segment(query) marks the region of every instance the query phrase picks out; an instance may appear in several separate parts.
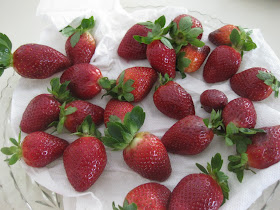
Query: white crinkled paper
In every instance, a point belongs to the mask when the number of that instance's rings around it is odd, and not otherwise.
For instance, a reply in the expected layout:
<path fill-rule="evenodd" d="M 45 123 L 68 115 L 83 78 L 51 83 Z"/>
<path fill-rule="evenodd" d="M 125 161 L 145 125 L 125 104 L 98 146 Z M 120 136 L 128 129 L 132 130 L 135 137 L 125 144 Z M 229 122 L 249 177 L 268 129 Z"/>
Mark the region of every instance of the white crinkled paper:
<path fill-rule="evenodd" d="M 40 43 L 48 45 L 60 51 L 65 54 L 64 46 L 66 39 L 58 31 L 72 22 L 75 24 L 83 18 L 93 15 L 96 21 L 96 25 L 92 33 L 97 41 L 97 47 L 91 63 L 99 68 L 104 76 L 114 79 L 126 68 L 134 66 L 149 66 L 148 61 L 126 61 L 117 56 L 117 47 L 127 30 L 136 23 L 155 19 L 164 14 L 168 23 L 179 14 L 188 13 L 188 9 L 167 7 L 162 9 L 139 10 L 132 13 L 125 12 L 120 6 L 118 1 L 111 0 L 93 1 L 88 0 L 70 1 L 41 0 L 37 12 L 52 24 L 41 33 Z M 102 175 L 90 189 L 83 193 L 79 193 L 74 190 L 68 181 L 64 170 L 62 158 L 55 161 L 46 167 L 42 168 L 33 168 L 28 166 L 22 161 L 23 166 L 32 179 L 49 189 L 64 196 L 64 208 L 68 210 L 80 210 L 89 209 L 93 210 L 112 209 L 111 205 L 113 200 L 117 204 L 122 204 L 124 198 L 131 189 L 141 184 L 150 182 L 133 171 L 124 163 L 121 151 L 117 152 L 107 149 L 108 163 Z M 246 171 L 242 185 L 238 182 L 234 174 L 227 171 L 227 156 L 235 153 L 235 149 L 226 146 L 221 138 L 215 137 L 209 147 L 200 154 L 193 156 L 184 156 L 169 154 L 173 171 L 168 180 L 161 183 L 172 190 L 183 177 L 189 174 L 199 172 L 195 165 L 196 161 L 204 166 L 216 152 L 220 152 L 224 160 L 223 170 L 229 175 L 230 199 L 220 208 L 230 210 L 246 209 L 261 195 L 263 190 L 280 179 L 280 163 L 263 170 L 258 170 L 256 175 Z M 19 125 L 22 114 L 31 99 L 41 93 L 46 93 L 51 78 L 42 80 L 34 80 L 21 78 L 13 96 L 11 119 L 16 134 L 19 132 Z M 252 37 L 259 48 L 245 54 L 239 72 L 252 67 L 263 67 L 269 69 L 280 79 L 279 67 L 280 61 L 264 40 L 260 30 L 254 29 Z M 200 108 L 199 96 L 205 90 L 211 88 L 222 90 L 230 100 L 238 97 L 230 88 L 229 81 L 209 85 L 202 80 L 202 68 L 196 72 L 189 75 L 183 81 L 178 73 L 175 81 L 181 85 L 192 95 L 197 115 L 204 118 L 210 115 Z M 161 114 L 153 104 L 153 89 L 148 96 L 141 102 L 137 104 L 141 106 L 146 113 L 146 119 L 141 131 L 148 131 L 161 138 L 168 128 L 172 126 L 176 121 Z M 280 124 L 280 101 L 271 96 L 263 101 L 254 103 L 258 116 L 256 127 L 269 126 Z M 207 39 L 209 33 L 217 28 L 210 27 L 210 23 L 200 18 L 204 28 L 204 34 L 202 39 L 213 51 L 214 47 Z M 110 97 L 105 97 L 101 100 L 103 92 L 90 101 L 104 108 Z M 77 137 L 67 134 L 58 135 L 72 143 Z M 60 72 L 52 77 L 60 77 Z M 104 126 L 100 126 L 100 130 L 104 131 Z"/>

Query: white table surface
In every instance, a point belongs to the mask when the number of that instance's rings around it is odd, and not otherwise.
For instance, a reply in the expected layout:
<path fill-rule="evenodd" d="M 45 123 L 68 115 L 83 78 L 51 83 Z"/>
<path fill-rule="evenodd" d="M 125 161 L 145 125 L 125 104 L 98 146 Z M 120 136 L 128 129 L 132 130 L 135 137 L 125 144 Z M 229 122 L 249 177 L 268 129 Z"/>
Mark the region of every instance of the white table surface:
<path fill-rule="evenodd" d="M 151 2 L 147 0 L 120 0 L 125 9 L 129 11 L 135 10 L 138 7 L 144 5 L 147 7 L 156 6 L 165 6 L 169 5 L 185 7 L 192 11 L 198 11 L 221 20 L 225 23 L 229 23 L 249 28 L 260 28 L 265 39 L 280 59 L 280 41 L 279 43 L 280 26 L 279 22 L 280 18 L 280 0 L 195 0 L 154 0 Z M 42 29 L 46 26 L 36 15 L 36 10 L 39 0 L 1 0 L 0 24 L 1 28 L 0 32 L 7 34 L 13 44 L 13 51 L 22 44 L 31 43 L 35 43 L 39 41 L 39 35 Z M 264 192 L 262 197 L 257 200 L 251 207 L 250 209 L 263 209 L 266 202 L 267 204 L 264 209 L 280 209 L 280 187 L 275 188 L 275 184 Z M 6 80 L 12 73 L 12 68 L 9 68 L 0 79 L 0 90 L 8 84 Z M 3 200 L 0 198 L 0 210 L 2 205 Z M 273 190 L 275 194 L 270 196 Z M 1 190 L 1 180 L 0 182 L 0 192 Z M 5 210 L 9 208 L 6 204 L 6 206 Z"/>

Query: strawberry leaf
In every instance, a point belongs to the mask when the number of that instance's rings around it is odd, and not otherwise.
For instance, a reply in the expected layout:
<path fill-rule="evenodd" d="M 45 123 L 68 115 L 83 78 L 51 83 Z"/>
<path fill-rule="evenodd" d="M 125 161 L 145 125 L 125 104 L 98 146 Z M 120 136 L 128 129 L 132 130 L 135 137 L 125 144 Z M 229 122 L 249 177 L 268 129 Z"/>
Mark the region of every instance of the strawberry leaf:
<path fill-rule="evenodd" d="M 125 199 L 123 207 L 122 208 L 119 204 L 118 208 L 116 207 L 114 202 L 113 201 L 112 206 L 113 210 L 137 210 L 137 205 L 134 203 L 129 204 L 127 200 Z"/>
<path fill-rule="evenodd" d="M 69 86 L 70 81 L 65 81 L 65 82 L 61 84 L 59 78 L 54 78 L 50 81 L 51 89 L 47 88 L 48 92 L 52 94 L 56 100 L 57 100 L 61 103 L 65 103 L 64 102 L 68 103 L 75 100 L 75 99 L 67 88 L 68 84 Z"/>
<path fill-rule="evenodd" d="M 185 57 L 185 54 L 187 53 L 183 52 L 179 52 L 177 55 L 176 67 L 179 72 L 181 73 L 182 78 L 183 80 L 186 76 L 185 72 L 185 68 L 186 68 L 190 65 L 191 61 L 191 60 Z"/>
<path fill-rule="evenodd" d="M 274 92 L 274 97 L 277 98 L 279 94 L 280 83 L 277 79 L 272 73 L 263 71 L 259 71 L 259 73 L 257 75 L 258 78 L 264 81 L 265 85 L 266 83 L 267 85 L 272 87 L 272 89 L 275 93 Z"/>
<path fill-rule="evenodd" d="M 194 28 L 191 28 L 188 33 L 189 36 L 192 37 L 198 37 L 202 32 L 203 34 L 203 29 L 198 27 Z"/>
<path fill-rule="evenodd" d="M 117 122 L 121 123 L 122 121 L 118 116 L 114 115 L 110 115 L 109 120 L 109 121 L 113 122 Z"/>
<path fill-rule="evenodd" d="M 162 43 L 170 49 L 173 49 L 173 47 L 169 40 L 167 38 L 163 37 L 161 37 L 160 40 Z"/>
<path fill-rule="evenodd" d="M 93 16 L 89 17 L 91 18 L 86 19 L 86 18 L 82 20 L 81 24 L 78 28 L 80 27 L 84 31 L 91 29 L 95 26 L 95 21 Z"/>
<path fill-rule="evenodd" d="M 13 154 L 13 150 L 12 152 L 11 149 L 8 147 L 3 147 L 2 149 L 1 147 L 1 152 L 6 155 L 12 155 Z"/>
<path fill-rule="evenodd" d="M 215 170 L 220 171 L 221 168 L 223 164 L 223 160 L 222 159 L 220 153 L 217 153 L 213 158 L 212 156 L 211 163 L 212 169 Z"/>
<path fill-rule="evenodd" d="M 205 174 L 209 174 L 207 170 L 201 165 L 197 163 L 196 162 L 196 166 Z"/>
<path fill-rule="evenodd" d="M 161 29 L 162 28 L 165 26 L 166 20 L 165 16 L 163 15 L 161 16 L 156 20 L 155 19 L 155 23 L 153 24 L 158 25 L 159 25 Z"/>
<path fill-rule="evenodd" d="M 10 52 L 12 49 L 12 44 L 10 40 L 7 36 L 8 35 L 6 35 L 2 33 L 0 33 L 0 44 L 6 46 L 9 50 Z"/>
<path fill-rule="evenodd" d="M 236 46 L 240 43 L 241 37 L 239 31 L 237 29 L 233 29 L 230 35 L 230 40 L 232 44 Z"/>
<path fill-rule="evenodd" d="M 76 29 L 69 25 L 68 26 L 58 32 L 61 32 L 64 36 L 69 37 L 74 33 L 75 33 Z"/>
<path fill-rule="evenodd" d="M 192 21 L 191 17 L 187 16 L 182 18 L 181 18 L 179 22 L 179 26 L 180 30 L 184 31 L 188 31 L 190 30 L 192 25 Z M 177 27 L 177 24 L 176 25 Z"/>
<path fill-rule="evenodd" d="M 92 119 L 91 115 L 87 115 L 81 124 L 77 129 L 77 132 L 73 134 L 80 136 L 91 136 L 95 137 L 99 139 L 101 138 L 101 132 L 97 129 L 95 124 Z"/>
<path fill-rule="evenodd" d="M 80 31 L 76 31 L 72 36 L 70 39 L 71 47 L 74 48 L 76 44 L 77 44 L 80 39 L 81 33 Z"/>

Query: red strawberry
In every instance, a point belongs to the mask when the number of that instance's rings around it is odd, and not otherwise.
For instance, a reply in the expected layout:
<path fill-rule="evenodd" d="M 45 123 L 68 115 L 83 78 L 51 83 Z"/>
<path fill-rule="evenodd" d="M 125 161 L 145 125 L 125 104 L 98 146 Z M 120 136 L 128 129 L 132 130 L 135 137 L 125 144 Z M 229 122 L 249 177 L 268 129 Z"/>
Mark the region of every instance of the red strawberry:
<path fill-rule="evenodd" d="M 231 121 L 235 126 L 236 126 L 240 128 L 254 128 L 256 124 L 257 116 L 253 103 L 248 99 L 246 98 L 236 98 L 228 103 L 224 108 L 222 114 L 223 122 L 226 127 Z"/>
<path fill-rule="evenodd" d="M 100 138 L 100 132 L 96 130 L 91 118 L 91 117 L 84 119 L 82 125 L 78 128 L 79 134 L 83 136 L 76 140 L 67 147 L 63 155 L 63 161 L 67 177 L 69 181 L 76 191 L 82 192 L 90 188 L 96 181 L 102 173 L 106 165 L 107 161 L 107 157 L 105 148 L 101 141 L 97 138 Z M 84 128 L 85 126 L 87 129 L 86 131 Z M 96 134 L 96 137 L 92 136 Z"/>
<path fill-rule="evenodd" d="M 247 98 L 253 101 L 259 101 L 264 99 L 268 97 L 272 92 L 273 91 L 271 87 L 264 82 L 263 80 L 259 79 L 257 75 L 261 72 L 260 71 L 268 73 L 266 69 L 258 67 L 254 67 L 256 68 L 251 68 L 237 74 L 233 76 L 230 80 L 230 84 L 233 91 L 240 96 L 243 97 Z"/>
<path fill-rule="evenodd" d="M 150 182 L 150 183 L 143 184 L 138 186 L 133 189 L 127 194 L 125 198 L 124 205 L 124 209 L 126 209 L 125 207 L 131 205 L 135 206 L 137 210 L 157 209 L 158 210 L 167 210 L 169 198 L 171 193 L 169 189 L 163 185 L 154 182 Z M 113 204 L 114 208 L 116 208 L 114 202 Z M 121 209 L 123 208 L 119 206 L 120 210 Z"/>
<path fill-rule="evenodd" d="M 184 155 L 193 155 L 201 153 L 211 142 L 214 136 L 213 131 L 204 125 L 203 119 L 197 116 L 193 115 L 189 115 L 175 123 L 171 128 L 169 128 L 162 138 L 161 140 L 168 152 Z"/>
<path fill-rule="evenodd" d="M 59 84 L 59 78 L 54 78 L 50 81 L 52 89 L 48 91 L 53 94 L 41 94 L 32 99 L 27 106 L 23 114 L 20 124 L 20 126 L 23 132 L 28 133 L 39 131 L 43 131 L 47 129 L 51 123 L 59 119 L 60 108 L 61 104 L 60 102 L 68 101 L 72 100 L 70 93 L 65 89 L 69 83 Z"/>
<path fill-rule="evenodd" d="M 203 173 L 195 174 L 191 174 L 184 177 L 177 185 L 172 192 L 169 204 L 169 210 L 197 209 L 205 209 L 217 210 L 228 197 L 229 190 L 227 181 L 228 177 L 224 173 L 220 171 L 223 161 L 220 154 L 218 152 L 212 159 L 210 164 L 209 162 L 207 166 L 207 170 L 202 166 L 200 164 L 196 164 Z"/>
<path fill-rule="evenodd" d="M 66 129 L 72 133 L 76 132 L 79 125 L 83 122 L 86 117 L 86 116 L 90 115 L 93 121 L 96 125 L 100 125 L 103 121 L 104 117 L 104 109 L 101 107 L 93 104 L 89 102 L 80 100 L 76 100 L 71 102 L 66 105 L 64 104 L 61 108 L 60 117 L 60 121 L 58 122 L 57 129 L 59 133 L 61 132 L 63 127 L 62 125 L 64 125 Z"/>
<path fill-rule="evenodd" d="M 233 48 L 229 46 L 222 45 L 214 49 L 210 55 L 209 56 L 204 67 L 203 75 L 204 79 L 207 83 L 214 83 L 224 81 L 232 77 L 238 70 L 240 66 L 241 62 L 241 54 L 238 52 Z"/>
<path fill-rule="evenodd" d="M 65 149 L 68 145 L 68 142 L 62 139 L 44 132 L 38 131 L 39 132 L 34 132 L 27 135 L 24 139 L 22 143 L 20 142 L 21 138 L 21 135 L 19 135 L 19 140 L 17 141 L 11 137 L 10 141 L 15 145 L 9 148 L 5 147 L 1 149 L 2 153 L 9 155 L 14 155 L 8 160 L 10 165 L 14 164 L 18 159 L 23 158 L 26 164 L 33 167 L 43 167 L 60 157 L 63 153 Z"/>
<path fill-rule="evenodd" d="M 213 109 L 216 111 L 221 110 L 225 107 L 228 102 L 228 99 L 226 95 L 221 91 L 214 89 L 210 89 L 205 91 L 200 95 L 200 100 L 201 104 L 205 111 L 211 113 L 212 109 Z"/>
<path fill-rule="evenodd" d="M 150 31 L 152 31 L 143 25 L 137 24 L 135 24 L 127 31 L 120 44 L 118 48 L 118 55 L 123 58 L 127 60 L 133 60 L 146 59 L 146 53 L 147 45 L 142 43 L 137 42 L 133 37 L 135 35 L 143 36 L 147 36 L 148 32 Z"/>
<path fill-rule="evenodd" d="M 161 79 L 160 78 L 161 82 L 162 83 L 160 87 L 158 87 L 153 96 L 154 103 L 158 110 L 160 111 L 167 116 L 179 120 L 183 118 L 188 115 L 193 115 L 195 114 L 195 110 L 192 98 L 190 94 L 182 87 L 177 83 L 173 81 L 166 75 L 167 77 L 165 82 Z"/>
<path fill-rule="evenodd" d="M 230 39 L 230 35 L 233 29 L 235 29 L 240 30 L 236 26 L 228 24 L 210 33 L 208 36 L 209 41 L 210 41 L 217 46 L 223 45 L 227 45 L 231 46 L 232 43 Z"/>
<path fill-rule="evenodd" d="M 179 24 L 180 20 L 185 17 L 190 17 L 192 22 L 191 28 L 199 28 L 203 29 L 203 27 L 200 21 L 196 18 L 190 15 L 186 14 L 182 14 L 178 16 L 172 21 L 176 23 L 178 28 L 180 29 Z M 201 40 L 203 33 L 202 33 L 196 38 L 200 40 Z"/>
<path fill-rule="evenodd" d="M 168 74 L 170 78 L 175 78 L 176 74 L 176 54 L 175 50 L 170 48 L 165 45 L 159 40 L 156 40 L 149 44 L 148 43 L 147 52 L 147 58 L 149 62 L 153 69 L 154 69 L 163 75 Z"/>
<path fill-rule="evenodd" d="M 177 56 L 177 67 L 180 71 L 189 73 L 197 71 L 201 66 L 207 57 L 210 51 L 210 50 L 209 46 L 204 45 L 203 47 L 197 47 L 189 44 L 189 45 L 182 47 L 178 55 Z M 183 66 L 184 64 L 182 61 L 182 59 L 187 59 L 188 65 L 189 66 Z M 183 53 L 182 54 L 182 55 L 179 54 Z"/>
<path fill-rule="evenodd" d="M 110 82 L 107 78 L 103 78 L 100 83 L 103 88 L 107 90 L 107 93 L 104 95 L 110 95 L 114 98 L 117 98 L 122 101 L 138 102 L 144 99 L 150 91 L 156 81 L 158 76 L 155 70 L 151 68 L 147 67 L 132 67 L 123 71 L 119 76 L 116 81 L 112 80 Z"/>
<path fill-rule="evenodd" d="M 137 133 L 143 124 L 144 123 L 145 115 L 142 108 L 136 105 L 131 112 L 126 113 L 124 122 L 123 123 L 119 120 L 114 119 L 107 123 L 107 128 L 104 133 L 105 133 L 105 137 L 102 138 L 103 143 L 107 146 L 112 148 L 115 150 L 123 150 L 123 156 L 125 161 L 129 167 L 142 176 L 148 179 L 159 181 L 163 181 L 167 179 L 170 175 L 172 170 L 171 167 L 169 157 L 165 148 L 160 139 L 152 134 L 145 132 Z"/>
<path fill-rule="evenodd" d="M 58 72 L 63 70 L 70 66 L 71 64 L 68 58 L 56 50 L 50 47 L 44 45 L 34 44 L 28 44 L 20 46 L 12 55 L 11 49 L 12 51 L 12 46 L 11 42 L 7 36 L 1 33 L 0 34 L 0 42 L 2 43 L 2 47 L 0 51 L 0 75 L 2 75 L 3 71 L 7 68 L 11 66 L 13 67 L 15 71 L 23 77 L 34 79 L 42 79 L 47 78 Z"/>
<path fill-rule="evenodd" d="M 80 26 L 78 26 L 75 30 L 73 27 L 69 26 L 61 30 L 62 34 L 68 37 L 69 37 L 66 42 L 65 47 L 66 53 L 70 60 L 71 60 L 72 64 L 85 63 L 89 63 L 95 51 L 96 45 L 95 38 L 94 40 L 93 36 L 87 31 L 93 28 L 95 24 L 93 16 L 92 16 L 88 19 L 83 19 Z"/>
<path fill-rule="evenodd" d="M 68 87 L 73 95 L 74 96 L 79 98 L 85 100 L 91 99 L 99 93 L 100 93 L 102 88 L 99 84 L 98 82 L 101 77 L 102 79 L 102 74 L 101 72 L 97 67 L 90 64 L 84 63 L 79 63 L 81 64 L 76 64 L 72 66 L 63 72 L 60 79 L 61 83 L 63 83 L 66 81 L 70 81 Z"/>
<path fill-rule="evenodd" d="M 110 116 L 113 115 L 119 117 L 123 122 L 126 113 L 129 112 L 131 112 L 134 107 L 131 103 L 123 101 L 120 101 L 115 99 L 111 99 L 107 104 L 104 111 L 104 121 L 106 128 L 109 121 Z"/>

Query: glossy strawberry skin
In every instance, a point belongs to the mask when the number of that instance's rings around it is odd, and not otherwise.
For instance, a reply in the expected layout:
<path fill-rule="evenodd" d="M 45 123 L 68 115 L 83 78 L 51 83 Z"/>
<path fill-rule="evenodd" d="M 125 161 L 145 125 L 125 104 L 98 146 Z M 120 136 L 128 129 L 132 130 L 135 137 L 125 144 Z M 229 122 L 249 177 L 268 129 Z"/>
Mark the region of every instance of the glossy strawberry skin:
<path fill-rule="evenodd" d="M 252 144 L 248 145 L 246 153 L 248 154 L 248 165 L 251 167 L 259 169 L 263 169 L 268 167 L 280 161 L 280 127 L 278 124 L 277 126 L 267 127 L 260 128 L 267 132 L 265 133 L 258 133 L 251 137 L 252 143 Z"/>
<path fill-rule="evenodd" d="M 34 167 L 43 167 L 55 160 L 61 156 L 62 156 L 64 151 L 69 144 L 68 142 L 62 139 L 44 132 L 40 131 L 36 132 L 34 132 L 27 135 L 24 139 L 22 143 L 22 155 L 24 160 L 27 165 Z"/>
<path fill-rule="evenodd" d="M 76 64 L 65 70 L 61 76 L 60 81 L 62 83 L 67 82 L 65 81 L 70 81 L 68 87 L 72 94 L 74 96 L 81 99 L 86 100 L 92 99 L 94 97 L 101 92 L 102 88 L 98 83 L 98 80 L 103 77 L 101 72 L 97 67 L 90 64 L 84 63 L 79 63 L 81 64 Z"/>
<path fill-rule="evenodd" d="M 127 31 L 120 44 L 118 48 L 118 55 L 123 58 L 127 60 L 137 60 L 146 59 L 146 53 L 147 45 L 142 43 L 137 42 L 133 37 L 135 35 L 146 37 L 149 31 L 152 31 L 143 25 L 137 24 L 135 24 Z"/>
<path fill-rule="evenodd" d="M 214 136 L 213 131 L 205 126 L 203 119 L 197 116 L 193 115 L 189 115 L 184 118 L 178 121 L 170 128 L 167 131 L 164 135 L 161 140 L 168 152 L 183 155 L 193 155 L 198 154 L 205 150 L 212 140 Z"/>
<path fill-rule="evenodd" d="M 228 24 L 210 33 L 208 36 L 209 41 L 211 41 L 214 45 L 218 46 L 223 45 L 228 45 L 228 46 L 232 45 L 232 44 L 230 40 L 230 35 L 233 29 L 235 29 L 240 30 L 236 26 Z"/>
<path fill-rule="evenodd" d="M 44 79 L 49 77 L 58 72 L 68 68 L 71 64 L 70 60 L 65 56 L 63 54 L 52 48 L 44 45 L 34 44 L 27 44 L 19 47 L 13 54 L 13 66 L 16 72 L 22 76 L 27 78 L 34 79 Z"/>
<path fill-rule="evenodd" d="M 173 81 L 169 81 L 164 85 L 160 86 L 155 92 L 153 96 L 154 103 L 158 110 L 169 117 L 179 120 L 183 118 L 188 115 L 193 115 L 195 114 L 195 110 L 192 98 L 190 94 L 182 87 L 177 83 Z"/>
<path fill-rule="evenodd" d="M 61 104 L 50 94 L 40 94 L 32 99 L 29 103 L 24 112 L 20 123 L 21 130 L 26 133 L 31 133 L 37 131 L 43 131 L 47 129 L 50 124 L 54 121 L 57 121 L 59 117 L 60 109 Z"/>
<path fill-rule="evenodd" d="M 170 162 L 169 157 L 165 148 L 159 138 L 154 135 L 147 132 L 138 133 L 128 147 L 123 150 L 123 156 L 126 163 L 130 168 L 145 178 L 152 180 L 159 181 L 165 181 L 170 175 L 172 170 Z"/>
<path fill-rule="evenodd" d="M 120 101 L 116 99 L 111 99 L 107 104 L 104 111 L 104 121 L 106 128 L 107 126 L 108 121 L 109 123 L 109 119 L 111 115 L 114 115 L 118 117 L 123 121 L 124 118 L 126 113 L 131 112 L 134 107 L 131 103 L 123 101 Z"/>
<path fill-rule="evenodd" d="M 204 67 L 203 76 L 204 80 L 208 83 L 212 83 L 221 82 L 226 80 L 232 77 L 238 70 L 240 66 L 241 62 L 241 54 L 231 47 L 224 45 L 223 45 L 214 49 L 210 55 L 209 56 Z"/>
<path fill-rule="evenodd" d="M 204 174 L 190 174 L 182 179 L 177 185 L 172 192 L 169 204 L 169 210 L 178 210 L 201 209 L 207 209 L 216 210 L 220 207 L 223 202 L 223 193 L 221 187 L 217 183 L 211 176 Z"/>
<path fill-rule="evenodd" d="M 170 49 L 166 46 L 160 41 L 159 40 L 155 40 L 150 44 L 148 44 L 147 49 L 147 58 L 152 68 L 163 75 L 168 74 L 170 78 L 175 78 L 176 74 L 176 53 L 174 49 Z"/>
<path fill-rule="evenodd" d="M 192 45 L 188 45 L 186 46 L 185 46 L 179 51 L 184 52 L 185 52 L 185 56 L 183 57 L 190 59 L 191 61 L 190 65 L 183 70 L 188 73 L 197 71 L 201 66 L 204 62 L 210 52 L 210 47 L 206 45 L 205 45 L 202 47 L 196 47 Z"/>
<path fill-rule="evenodd" d="M 104 145 L 102 143 L 100 140 L 94 137 L 81 137 L 69 145 L 66 149 L 63 155 L 63 160 L 66 173 L 67 177 L 69 181 L 76 191 L 82 192 L 85 191 L 91 187 L 101 175 L 106 165 L 107 161 L 107 157 Z"/>
<path fill-rule="evenodd" d="M 216 111 L 221 110 L 225 107 L 228 102 L 228 99 L 226 95 L 221 91 L 214 89 L 208 89 L 210 90 L 205 90 L 200 96 L 200 101 L 202 106 L 206 112 L 211 113 L 212 109 L 213 109 Z"/>
<path fill-rule="evenodd" d="M 241 72 L 234 75 L 230 80 L 230 84 L 233 91 L 240 96 L 243 97 L 247 98 L 253 101 L 260 101 L 270 96 L 273 91 L 271 87 L 265 84 L 263 80 L 260 80 L 257 76 L 260 70 L 261 71 L 268 72 L 266 69 L 258 67 L 254 67 Z"/>
<path fill-rule="evenodd" d="M 127 200 L 129 204 L 134 202 L 137 206 L 137 210 L 151 210 L 155 209 L 160 210 L 167 210 L 169 198 L 171 194 L 171 192 L 168 188 L 163 185 L 153 182 L 149 182 L 151 183 L 146 183 L 138 186 L 133 189 L 127 194 L 125 199 Z"/>
<path fill-rule="evenodd" d="M 181 18 L 186 17 L 191 17 L 192 21 L 192 25 L 191 28 L 195 28 L 198 27 L 203 29 L 203 27 L 200 21 L 194 17 L 190 15 L 184 14 L 178 16 L 172 21 L 176 23 L 177 23 L 177 27 L 179 27 L 179 23 L 181 19 Z M 203 34 L 203 33 L 201 34 L 197 37 L 200 41 L 201 39 Z"/>
<path fill-rule="evenodd" d="M 101 125 L 99 124 L 103 123 L 104 115 L 104 109 L 101 107 L 93 104 L 89 102 L 80 100 L 76 100 L 76 101 L 71 102 L 66 105 L 65 108 L 66 109 L 71 106 L 72 107 L 76 107 L 77 109 L 78 110 L 69 115 L 67 115 L 66 120 L 64 124 L 65 128 L 71 132 L 72 133 L 76 132 L 78 127 L 82 123 L 86 116 L 91 115 L 93 122 L 97 125 Z"/>
<path fill-rule="evenodd" d="M 94 53 L 96 48 L 96 44 L 95 40 L 92 35 L 88 32 L 84 32 L 80 37 L 79 41 L 77 43 L 73 48 L 71 45 L 70 40 L 73 35 L 68 38 L 65 44 L 65 47 L 66 53 L 70 60 L 72 64 L 72 65 L 80 63 L 90 63 L 90 61 Z"/>
<path fill-rule="evenodd" d="M 230 122 L 234 123 L 237 127 L 242 128 L 254 128 L 256 124 L 257 116 L 253 103 L 248 99 L 246 98 L 236 98 L 228 103 L 223 110 L 222 115 L 224 125 L 227 126 Z"/>
<path fill-rule="evenodd" d="M 158 76 L 155 70 L 151 68 L 147 67 L 132 67 L 125 70 L 124 79 L 124 84 L 127 80 L 131 79 L 135 81 L 134 82 L 131 86 L 135 88 L 134 90 L 130 92 L 134 95 L 134 101 L 132 102 L 139 102 L 145 98 L 151 90 L 158 77 Z M 119 77 L 117 80 L 117 85 L 118 83 Z"/>

